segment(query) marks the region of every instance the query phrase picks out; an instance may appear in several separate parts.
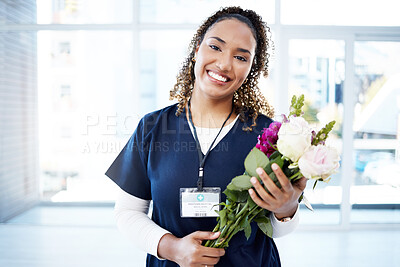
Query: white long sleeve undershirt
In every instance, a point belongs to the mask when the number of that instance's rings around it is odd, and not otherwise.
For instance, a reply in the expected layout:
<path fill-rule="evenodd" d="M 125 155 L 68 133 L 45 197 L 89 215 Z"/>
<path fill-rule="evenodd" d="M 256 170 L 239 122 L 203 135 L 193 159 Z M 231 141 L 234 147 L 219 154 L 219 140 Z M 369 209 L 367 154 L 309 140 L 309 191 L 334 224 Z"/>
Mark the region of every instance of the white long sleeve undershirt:
<path fill-rule="evenodd" d="M 133 245 L 149 254 L 158 257 L 157 252 L 159 240 L 165 235 L 170 232 L 157 225 L 154 221 L 149 218 L 148 213 L 150 202 L 150 200 L 144 200 L 136 197 L 120 189 L 119 190 L 117 200 L 116 200 L 114 212 L 118 228 L 128 239 Z M 282 222 L 276 219 L 276 217 L 271 213 L 270 218 L 273 230 L 273 238 L 277 238 L 288 234 L 295 230 L 299 222 L 298 209 L 293 218 L 287 222 Z"/>
<path fill-rule="evenodd" d="M 120 189 L 119 188 L 114 210 L 118 229 L 137 247 L 149 254 L 158 257 L 157 252 L 159 241 L 164 235 L 170 232 L 157 225 L 148 215 L 150 200 L 144 200 L 134 196 Z M 298 208 L 295 214 L 291 220 L 287 222 L 278 221 L 275 216 L 271 213 L 270 218 L 273 230 L 273 238 L 277 238 L 288 234 L 293 231 L 298 225 L 299 223 Z M 205 154 L 219 130 L 215 128 L 204 128 L 196 127 L 196 129 L 202 151 Z M 234 125 L 239 116 L 237 116 L 234 121 L 224 127 L 213 146 L 214 148 L 218 143 L 230 130 Z M 189 125 L 193 135 L 193 130 L 190 124 Z"/>

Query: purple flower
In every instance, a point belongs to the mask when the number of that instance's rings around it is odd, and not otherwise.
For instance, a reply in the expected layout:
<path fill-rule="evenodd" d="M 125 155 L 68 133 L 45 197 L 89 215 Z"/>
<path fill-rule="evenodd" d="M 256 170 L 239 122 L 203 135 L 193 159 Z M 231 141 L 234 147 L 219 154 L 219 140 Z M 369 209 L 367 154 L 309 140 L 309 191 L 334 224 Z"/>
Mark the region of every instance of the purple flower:
<path fill-rule="evenodd" d="M 264 128 L 262 134 L 258 136 L 258 141 L 256 145 L 257 148 L 269 157 L 276 151 L 276 145 L 278 138 L 278 133 L 281 126 L 281 122 L 274 122 L 270 124 L 268 128 Z"/>

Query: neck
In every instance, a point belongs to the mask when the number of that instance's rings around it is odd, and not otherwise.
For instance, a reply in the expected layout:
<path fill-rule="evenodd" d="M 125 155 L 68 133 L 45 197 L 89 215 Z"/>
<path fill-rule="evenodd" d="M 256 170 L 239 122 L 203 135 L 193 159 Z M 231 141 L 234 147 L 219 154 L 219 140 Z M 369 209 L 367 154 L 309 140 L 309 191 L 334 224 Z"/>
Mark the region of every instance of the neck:
<path fill-rule="evenodd" d="M 190 107 L 192 115 L 193 125 L 200 127 L 213 128 L 217 128 L 221 127 L 223 123 L 232 110 L 232 98 L 222 99 L 214 99 L 206 98 L 196 93 L 196 90 L 194 90 L 190 102 L 191 106 Z M 233 112 L 230 117 L 226 123 L 226 125 L 233 121 L 237 115 Z"/>

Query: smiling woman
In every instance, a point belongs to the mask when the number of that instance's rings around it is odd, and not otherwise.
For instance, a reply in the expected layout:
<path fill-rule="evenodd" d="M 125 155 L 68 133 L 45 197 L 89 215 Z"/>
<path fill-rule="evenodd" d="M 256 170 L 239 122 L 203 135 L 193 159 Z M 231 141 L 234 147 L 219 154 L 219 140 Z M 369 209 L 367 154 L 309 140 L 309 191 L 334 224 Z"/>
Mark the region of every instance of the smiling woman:
<path fill-rule="evenodd" d="M 207 98 L 211 105 L 217 105 L 222 101 L 229 102 L 223 106 L 229 107 L 232 101 L 234 92 L 240 87 L 248 75 L 251 68 L 256 47 L 256 41 L 249 27 L 244 23 L 236 19 L 230 19 L 221 21 L 212 27 L 206 34 L 203 41 L 196 49 L 194 70 L 196 79 L 195 80 L 193 94 L 193 104 L 195 107 L 195 101 L 203 101 L 199 98 Z M 200 123 L 201 126 L 207 127 L 210 125 L 203 125 Z M 202 108 L 208 108 L 203 105 Z M 196 122 L 196 117 L 193 121 Z"/>
<path fill-rule="evenodd" d="M 188 100 L 195 91 L 192 87 L 197 86 L 196 79 L 201 79 L 203 74 L 195 72 L 202 66 L 202 61 L 196 63 L 196 57 L 199 53 L 202 47 L 208 47 L 217 54 L 212 54 L 215 58 L 213 64 L 214 69 L 206 69 L 206 76 L 214 78 L 214 82 L 218 82 L 217 75 L 226 78 L 228 83 L 231 77 L 226 75 L 227 70 L 220 71 L 220 67 L 225 68 L 224 64 L 228 64 L 228 68 L 234 68 L 234 71 L 229 69 L 228 72 L 240 73 L 246 77 L 240 81 L 241 76 L 235 77 L 235 81 L 230 83 L 231 89 L 236 87 L 233 94 L 233 108 L 235 114 L 240 114 L 240 121 L 246 121 L 249 117 L 253 119 L 252 127 L 256 125 L 256 120 L 259 113 L 263 113 L 269 117 L 273 117 L 273 110 L 259 90 L 258 85 L 259 78 L 262 73 L 264 77 L 268 77 L 269 51 L 271 41 L 269 37 L 270 33 L 270 29 L 255 12 L 234 7 L 228 9 L 217 12 L 206 20 L 200 27 L 193 38 L 189 47 L 190 52 L 183 65 L 177 78 L 177 82 L 170 94 L 170 99 L 178 99 L 178 106 L 177 115 L 179 115 L 187 104 Z M 245 111 L 249 112 L 248 117 L 244 116 Z M 210 55 L 211 51 L 205 55 Z M 203 84 L 200 80 L 199 85 Z"/>
<path fill-rule="evenodd" d="M 219 233 L 210 232 L 215 226 L 216 209 L 220 200 L 227 201 L 221 193 L 233 177 L 244 172 L 243 161 L 247 154 L 255 145 L 258 134 L 272 122 L 273 111 L 257 86 L 260 75 L 268 76 L 269 28 L 254 11 L 233 7 L 220 10 L 206 20 L 200 27 L 192 40 L 189 53 L 177 78 L 177 82 L 170 94 L 172 99 L 177 99 L 178 103 L 148 114 L 143 117 L 131 138 L 106 173 L 122 190 L 115 208 L 119 229 L 148 253 L 147 266 L 247 266 L 251 267 L 268 266 L 280 266 L 279 254 L 273 240 L 259 231 L 255 223 L 248 241 L 242 232 L 233 237 L 227 250 L 202 246 L 203 241 L 219 238 Z M 275 232 L 281 236 L 292 231 L 298 223 L 298 198 L 306 184 L 296 184 L 273 198 L 277 205 L 270 217 Z M 152 220 L 146 216 L 151 199 L 153 203 Z M 261 187 L 256 190 L 261 196 L 269 193 Z M 175 149 L 178 143 L 180 148 L 189 147 L 193 149 Z M 161 149 L 157 148 L 157 144 L 163 144 Z M 276 218 L 285 219 L 282 223 Z M 268 203 L 264 198 L 261 203 Z"/>

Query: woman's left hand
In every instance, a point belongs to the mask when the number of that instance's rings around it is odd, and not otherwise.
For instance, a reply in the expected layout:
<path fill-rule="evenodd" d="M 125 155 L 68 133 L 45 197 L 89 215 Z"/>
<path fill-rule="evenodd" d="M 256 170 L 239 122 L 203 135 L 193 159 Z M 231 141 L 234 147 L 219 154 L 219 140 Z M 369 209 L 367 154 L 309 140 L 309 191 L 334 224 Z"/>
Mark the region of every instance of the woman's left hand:
<path fill-rule="evenodd" d="M 306 185 L 307 179 L 303 177 L 293 184 L 289 180 L 277 164 L 272 164 L 272 168 L 282 187 L 283 188 L 278 187 L 261 167 L 256 170 L 264 184 L 270 193 L 268 193 L 256 178 L 252 176 L 251 181 L 255 189 L 250 189 L 249 188 L 249 193 L 254 202 L 259 206 L 274 213 L 277 219 L 281 219 L 287 217 L 292 217 L 296 212 L 298 205 L 298 200 Z M 256 190 L 258 195 L 253 191 Z"/>

